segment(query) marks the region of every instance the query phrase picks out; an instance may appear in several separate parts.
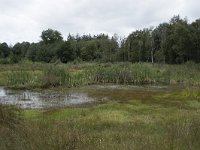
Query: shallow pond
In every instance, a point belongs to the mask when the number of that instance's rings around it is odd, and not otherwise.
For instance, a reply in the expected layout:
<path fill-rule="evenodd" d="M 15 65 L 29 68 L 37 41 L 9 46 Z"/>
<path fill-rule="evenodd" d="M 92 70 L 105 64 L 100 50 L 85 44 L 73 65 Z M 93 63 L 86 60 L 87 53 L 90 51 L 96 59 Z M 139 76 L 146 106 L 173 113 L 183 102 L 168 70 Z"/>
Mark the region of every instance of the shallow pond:
<path fill-rule="evenodd" d="M 0 103 L 9 104 L 13 104 L 18 106 L 22 108 L 40 108 L 61 107 L 70 106 L 96 102 L 102 101 L 113 100 L 121 100 L 123 101 L 131 99 L 137 99 L 150 96 L 150 95 L 154 94 L 159 91 L 167 91 L 170 89 L 167 87 L 158 87 L 160 86 L 152 87 L 154 86 L 148 87 L 126 86 L 89 86 L 85 87 L 72 89 L 68 89 L 60 91 L 56 90 L 36 92 L 31 91 L 27 90 L 15 90 L 7 89 L 3 87 L 0 87 Z"/>
<path fill-rule="evenodd" d="M 27 90 L 16 90 L 6 89 L 2 87 L 0 87 L 0 103 L 9 104 L 14 104 L 22 108 L 40 108 L 57 107 L 61 107 L 65 106 L 74 105 L 91 102 L 93 100 L 89 97 L 88 97 L 87 93 L 73 91 L 59 92 L 44 92 L 46 91 L 38 92 L 34 92 Z"/>

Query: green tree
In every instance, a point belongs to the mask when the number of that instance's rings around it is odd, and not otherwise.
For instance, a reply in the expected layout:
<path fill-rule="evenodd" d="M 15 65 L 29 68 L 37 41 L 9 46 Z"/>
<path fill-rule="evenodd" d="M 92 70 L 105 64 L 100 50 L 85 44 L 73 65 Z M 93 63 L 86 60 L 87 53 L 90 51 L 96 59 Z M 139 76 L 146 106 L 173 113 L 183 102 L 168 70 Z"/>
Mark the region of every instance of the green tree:
<path fill-rule="evenodd" d="M 51 44 L 55 42 L 62 41 L 63 39 L 63 38 L 60 32 L 56 30 L 50 29 L 43 31 L 41 35 L 42 41 L 46 44 Z"/>
<path fill-rule="evenodd" d="M 10 53 L 10 49 L 7 44 L 8 43 L 3 42 L 5 43 L 0 44 L 0 58 L 4 58 L 8 57 Z"/>
<path fill-rule="evenodd" d="M 37 56 L 37 51 L 40 51 L 40 44 L 38 43 L 32 43 L 27 51 L 26 58 L 27 58 L 32 61 L 34 62 L 35 61 L 39 61 L 38 57 Z"/>
<path fill-rule="evenodd" d="M 57 57 L 62 61 L 60 62 L 66 63 L 70 61 L 73 61 L 75 57 L 75 53 L 72 47 L 70 42 L 68 40 L 67 42 L 63 42 L 60 46 L 57 51 Z"/>
<path fill-rule="evenodd" d="M 191 40 L 192 38 L 192 42 L 191 49 L 192 49 L 189 55 L 190 59 L 194 61 L 199 63 L 200 61 L 200 19 L 197 19 L 196 21 L 191 24 L 192 35 Z"/>
<path fill-rule="evenodd" d="M 154 54 L 155 61 L 160 63 L 162 63 L 160 62 L 165 63 L 166 59 L 166 54 L 168 49 L 167 46 L 167 39 L 169 32 L 170 25 L 167 23 L 163 23 L 161 24 L 153 30 L 152 35 L 152 47 L 154 51 L 153 56 Z"/>
<path fill-rule="evenodd" d="M 176 16 L 172 18 L 170 22 L 170 34 L 169 34 L 166 42 L 167 42 L 166 44 L 168 48 L 168 62 L 171 63 L 183 63 L 189 60 L 188 54 L 190 53 L 191 43 L 192 43 L 191 38 L 191 31 L 188 24 L 187 20 L 185 18 L 184 20 L 179 17 L 181 16 Z"/>
<path fill-rule="evenodd" d="M 95 41 L 93 40 L 89 41 L 84 42 L 84 46 L 82 46 L 81 51 L 81 57 L 83 61 L 91 61 L 96 59 L 95 54 L 95 50 L 97 50 L 97 46 Z"/>
<path fill-rule="evenodd" d="M 26 56 L 26 54 L 29 48 L 30 44 L 29 42 L 24 42 L 20 43 L 17 43 L 13 46 L 12 51 L 13 55 L 15 55 L 15 56 L 20 58 L 20 59 Z"/>
<path fill-rule="evenodd" d="M 129 35 L 127 39 L 126 38 L 125 46 L 128 58 L 128 61 L 135 62 L 142 62 L 151 61 L 151 52 L 152 48 L 151 39 L 151 30 L 149 29 L 146 29 L 142 30 L 138 30 Z"/>
<path fill-rule="evenodd" d="M 12 47 L 11 52 L 10 59 L 11 63 L 17 63 L 23 59 L 23 57 L 24 59 L 29 48 L 30 44 L 29 42 L 23 42 L 21 43 L 17 43 Z"/>

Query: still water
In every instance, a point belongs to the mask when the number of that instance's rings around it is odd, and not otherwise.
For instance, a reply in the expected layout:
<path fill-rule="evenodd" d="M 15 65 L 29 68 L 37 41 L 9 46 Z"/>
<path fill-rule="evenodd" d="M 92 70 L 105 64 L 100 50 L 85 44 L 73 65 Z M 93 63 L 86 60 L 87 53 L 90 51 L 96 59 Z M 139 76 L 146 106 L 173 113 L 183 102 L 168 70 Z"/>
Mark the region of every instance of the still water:
<path fill-rule="evenodd" d="M 94 100 L 90 97 L 88 97 L 87 93 L 79 91 L 70 90 L 65 92 L 34 92 L 27 90 L 17 90 L 5 89 L 4 87 L 0 87 L 0 103 L 9 104 L 13 104 L 18 106 L 22 108 L 38 108 L 57 107 L 61 107 L 86 103 L 93 101 Z"/>
<path fill-rule="evenodd" d="M 70 106 L 91 103 L 96 102 L 100 102 L 110 100 L 118 100 L 123 101 L 133 99 L 139 99 L 144 98 L 148 98 L 150 95 L 154 94 L 159 91 L 165 91 L 169 89 L 165 87 L 147 87 L 125 86 L 90 86 L 88 87 L 73 89 L 69 89 L 65 91 L 59 92 L 61 91 L 47 91 L 35 92 L 27 90 L 15 90 L 7 89 L 3 87 L 0 87 L 0 103 L 7 104 L 13 104 L 19 107 L 24 108 L 40 108 L 61 107 Z"/>

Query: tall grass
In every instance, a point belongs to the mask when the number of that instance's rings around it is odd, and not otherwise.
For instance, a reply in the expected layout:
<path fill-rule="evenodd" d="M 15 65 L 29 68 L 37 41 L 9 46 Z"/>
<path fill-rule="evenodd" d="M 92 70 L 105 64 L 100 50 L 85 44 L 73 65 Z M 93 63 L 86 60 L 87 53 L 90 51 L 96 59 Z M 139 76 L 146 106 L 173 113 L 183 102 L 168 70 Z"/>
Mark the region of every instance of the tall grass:
<path fill-rule="evenodd" d="M 21 111 L 17 108 L 13 106 L 4 105 L 0 104 L 0 141 L 0 149 L 4 150 L 11 149 L 17 149 L 24 148 L 22 145 L 22 144 L 25 139 L 25 137 L 21 136 L 21 131 L 19 130 L 23 130 L 22 125 L 23 120 L 22 119 Z"/>
<path fill-rule="evenodd" d="M 42 87 L 50 87 L 63 86 L 67 86 L 67 85 L 69 82 L 69 75 L 67 71 L 60 67 L 54 66 L 48 66 L 48 67 L 44 69 L 42 79 L 41 78 L 41 83 Z"/>
<path fill-rule="evenodd" d="M 7 70 L 5 65 L 0 65 L 0 81 L 0 85 L 18 88 L 22 87 L 27 88 L 39 88 L 58 87 L 56 86 L 65 87 L 73 87 L 92 84 L 106 84 L 108 83 L 115 84 L 140 85 L 145 84 L 163 84 L 167 85 L 172 84 L 200 85 L 200 69 L 198 64 L 169 65 L 159 64 L 137 63 L 134 64 L 130 63 L 119 63 L 113 64 L 109 63 L 105 64 L 99 64 L 95 63 L 91 64 L 86 64 L 81 64 L 24 64 L 20 64 L 13 66 L 7 66 Z M 29 68 L 33 68 L 32 70 Z"/>
<path fill-rule="evenodd" d="M 8 71 L 4 72 L 4 79 L 2 81 L 2 85 L 14 88 L 32 88 L 39 87 L 41 83 L 42 72 L 38 71 L 34 72 L 35 71 L 26 71 L 20 70 L 18 71 Z"/>
<path fill-rule="evenodd" d="M 17 124 L 19 124 L 19 123 L 21 119 L 21 113 L 20 109 L 19 109 L 14 106 L 10 105 L 6 105 L 0 104 L 0 125 L 5 127 L 12 128 Z"/>
<path fill-rule="evenodd" d="M 160 83 L 169 84 L 169 80 L 170 76 L 169 72 L 166 70 L 160 70 L 153 67 L 148 64 L 143 64 L 137 63 L 139 64 L 120 64 L 107 66 L 103 66 L 97 67 L 97 71 L 95 73 L 95 78 L 94 80 L 98 83 L 107 83 L 126 84 L 130 84 L 134 85 L 143 84 L 151 84 Z"/>
<path fill-rule="evenodd" d="M 169 119 L 167 124 L 166 125 L 166 139 L 168 143 L 168 148 L 173 150 L 174 149 L 179 149 L 196 150 L 200 148 L 200 123 L 199 116 L 197 115 L 189 116 L 191 115 L 186 115 L 184 116 L 177 116 L 171 119 Z"/>

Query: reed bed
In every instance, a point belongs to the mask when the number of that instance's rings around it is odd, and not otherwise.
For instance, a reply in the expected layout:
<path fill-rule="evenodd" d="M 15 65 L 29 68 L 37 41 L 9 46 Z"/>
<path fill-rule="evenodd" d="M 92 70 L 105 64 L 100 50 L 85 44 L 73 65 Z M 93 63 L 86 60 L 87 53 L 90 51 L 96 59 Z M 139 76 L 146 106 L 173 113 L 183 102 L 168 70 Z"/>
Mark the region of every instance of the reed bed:
<path fill-rule="evenodd" d="M 72 64 L 55 64 L 32 63 L 28 64 L 20 64 L 13 66 L 0 65 L 1 70 L 0 71 L 0 85 L 5 86 L 17 88 L 37 88 L 62 87 L 74 87 L 93 84 L 114 84 L 137 85 L 142 85 L 146 84 L 159 85 L 179 84 L 190 85 L 200 85 L 200 68 L 198 64 L 194 64 L 174 65 L 154 64 L 142 63 L 113 63 L 115 64 L 110 63 L 98 64 L 100 63 Z"/>

